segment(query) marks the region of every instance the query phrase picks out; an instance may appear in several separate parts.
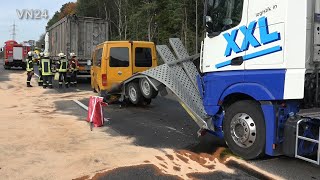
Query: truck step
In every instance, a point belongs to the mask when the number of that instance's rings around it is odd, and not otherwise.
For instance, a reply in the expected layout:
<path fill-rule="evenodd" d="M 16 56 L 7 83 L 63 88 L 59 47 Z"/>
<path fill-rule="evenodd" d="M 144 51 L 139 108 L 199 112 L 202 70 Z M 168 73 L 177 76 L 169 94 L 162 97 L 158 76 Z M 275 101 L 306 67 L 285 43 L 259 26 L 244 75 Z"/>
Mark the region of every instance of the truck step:
<path fill-rule="evenodd" d="M 164 45 L 158 45 L 157 50 L 162 59 L 164 60 L 165 64 L 151 69 L 139 74 L 145 75 L 163 84 L 175 94 L 178 98 L 182 106 L 186 109 L 189 114 L 198 125 L 202 129 L 208 129 L 207 121 L 209 118 L 206 113 L 204 107 L 202 103 L 202 99 L 196 84 L 196 79 L 198 72 L 195 66 L 191 61 L 184 61 L 182 62 L 177 59 L 171 51 L 168 46 Z M 172 46 L 175 51 L 178 58 L 184 59 L 190 57 L 179 39 L 169 39 Z"/>
<path fill-rule="evenodd" d="M 315 119 L 311 117 L 307 117 L 302 114 L 303 118 L 297 122 L 296 128 L 295 157 L 302 160 L 319 165 L 320 165 L 320 119 Z M 314 155 L 310 155 L 310 153 L 314 153 Z"/>

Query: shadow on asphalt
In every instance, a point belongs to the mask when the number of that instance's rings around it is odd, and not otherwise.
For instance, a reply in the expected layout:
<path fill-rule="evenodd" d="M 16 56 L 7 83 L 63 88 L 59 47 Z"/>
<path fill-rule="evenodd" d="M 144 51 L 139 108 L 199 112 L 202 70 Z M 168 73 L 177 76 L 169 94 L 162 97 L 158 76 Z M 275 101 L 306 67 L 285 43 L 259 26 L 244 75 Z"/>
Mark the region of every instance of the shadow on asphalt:
<path fill-rule="evenodd" d="M 105 118 L 110 118 L 110 121 L 105 124 L 105 126 L 110 128 L 115 131 L 114 136 L 124 136 L 134 138 L 134 143 L 139 146 L 155 148 L 167 148 L 188 150 L 197 153 L 205 153 L 212 154 L 218 147 L 225 147 L 224 141 L 209 134 L 203 137 L 197 138 L 197 132 L 199 129 L 197 125 L 189 116 L 177 101 L 163 97 L 158 97 L 149 106 L 145 107 L 129 105 L 129 106 L 120 108 L 120 105 L 110 105 L 104 109 Z M 80 101 L 86 105 L 88 105 L 89 99 L 85 99 Z M 112 133 L 107 127 L 106 129 L 106 133 Z"/>

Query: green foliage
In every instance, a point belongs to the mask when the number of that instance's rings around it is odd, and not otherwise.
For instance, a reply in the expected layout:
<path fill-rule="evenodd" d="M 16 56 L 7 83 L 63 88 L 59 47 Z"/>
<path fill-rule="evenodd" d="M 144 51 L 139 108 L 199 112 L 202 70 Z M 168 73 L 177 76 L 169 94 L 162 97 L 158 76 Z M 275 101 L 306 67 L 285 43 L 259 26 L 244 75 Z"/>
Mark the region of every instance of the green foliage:
<path fill-rule="evenodd" d="M 107 19 L 109 23 L 109 40 L 135 40 L 152 41 L 158 44 L 167 44 L 169 38 L 176 37 L 181 38 L 191 54 L 199 51 L 199 44 L 204 33 L 203 30 L 203 0 L 77 0 L 77 3 L 67 3 L 62 6 L 60 10 L 56 12 L 52 18 L 48 22 L 47 27 L 51 26 L 67 15 L 75 13 L 79 16 L 95 17 Z M 196 7 L 198 7 L 198 13 L 196 13 Z M 195 42 L 197 38 L 199 42 Z M 198 26 L 195 25 L 197 21 Z"/>
<path fill-rule="evenodd" d="M 63 4 L 61 8 L 60 7 L 60 11 L 55 12 L 54 16 L 48 21 L 47 25 L 48 29 L 50 27 L 57 22 L 63 18 L 68 15 L 73 14 L 76 12 L 77 4 L 78 3 L 71 2 Z"/>
<path fill-rule="evenodd" d="M 39 39 L 36 43 L 36 46 L 40 48 L 41 48 L 43 44 L 44 47 L 45 43 L 45 33 L 44 33 L 42 34 L 41 34 Z"/>
<path fill-rule="evenodd" d="M 48 21 L 47 26 L 47 27 L 51 27 L 54 23 L 58 22 L 60 20 L 59 15 L 61 14 L 57 11 L 58 12 L 55 12 L 54 16 Z"/>
<path fill-rule="evenodd" d="M 188 48 L 190 53 L 196 53 L 199 49 L 199 45 L 196 51 L 196 44 L 200 44 L 200 40 L 203 33 L 203 0 L 121 0 L 78 0 L 77 3 L 76 14 L 80 16 L 97 17 L 107 19 L 109 23 L 109 40 L 142 40 L 153 41 L 158 44 L 167 44 L 170 37 L 180 37 Z M 196 19 L 196 2 L 198 2 L 197 6 L 198 8 L 198 19 Z M 196 28 L 198 28 L 198 34 L 196 34 Z M 198 36 L 198 42 L 196 42 L 196 36 Z M 198 27 L 196 27 L 196 20 L 198 23 Z"/>

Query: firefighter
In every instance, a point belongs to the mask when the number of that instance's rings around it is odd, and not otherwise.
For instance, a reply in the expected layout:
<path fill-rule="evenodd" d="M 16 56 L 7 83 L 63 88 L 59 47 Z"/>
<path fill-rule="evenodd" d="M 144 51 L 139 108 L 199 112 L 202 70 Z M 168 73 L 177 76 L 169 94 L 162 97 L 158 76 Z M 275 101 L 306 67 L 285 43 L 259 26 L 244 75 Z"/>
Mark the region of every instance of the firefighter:
<path fill-rule="evenodd" d="M 42 71 L 41 60 L 43 59 L 44 53 L 42 52 L 38 55 L 40 56 L 37 62 L 39 72 L 38 85 L 41 86 L 43 85 L 43 80 Z"/>
<path fill-rule="evenodd" d="M 68 75 L 67 77 L 68 69 L 68 60 L 67 60 L 65 55 L 62 53 L 61 53 L 57 56 L 59 56 L 59 61 L 57 63 L 57 69 L 59 73 L 59 88 L 62 88 L 63 82 L 65 83 L 65 87 L 68 88 L 69 88 L 69 83 L 70 79 Z"/>
<path fill-rule="evenodd" d="M 30 50 L 30 52 L 28 52 L 28 59 L 27 57 L 26 62 L 27 78 L 27 87 L 34 87 L 31 84 L 31 80 L 34 73 L 33 64 L 33 54 Z"/>
<path fill-rule="evenodd" d="M 52 79 L 53 81 L 52 72 L 52 60 L 49 59 L 50 55 L 47 51 L 41 59 L 40 61 L 41 71 L 41 72 L 43 79 L 43 87 L 45 90 L 48 86 L 49 89 L 51 89 L 53 88 Z"/>
<path fill-rule="evenodd" d="M 76 56 L 77 57 L 75 53 L 70 53 L 70 56 L 71 58 L 69 62 L 69 67 L 71 75 L 71 85 L 72 87 L 76 87 L 77 86 L 77 82 L 78 66 L 78 61 L 76 60 Z"/>

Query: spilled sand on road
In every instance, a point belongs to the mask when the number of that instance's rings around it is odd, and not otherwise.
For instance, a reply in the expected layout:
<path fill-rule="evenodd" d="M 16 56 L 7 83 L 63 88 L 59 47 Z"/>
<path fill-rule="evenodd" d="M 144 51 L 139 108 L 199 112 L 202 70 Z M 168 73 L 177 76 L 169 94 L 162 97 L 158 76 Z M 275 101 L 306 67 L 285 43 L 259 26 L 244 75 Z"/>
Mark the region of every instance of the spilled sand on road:
<path fill-rule="evenodd" d="M 25 87 L 25 76 L 11 73 L 9 77 L 10 81 L 0 82 L 0 106 L 1 110 L 0 117 L 0 172 L 2 179 L 71 179 L 84 176 L 89 179 L 99 172 L 103 172 L 120 167 L 147 164 L 152 164 L 158 167 L 163 173 L 177 176 L 184 179 L 189 179 L 188 174 L 197 173 L 205 173 L 217 171 L 222 171 L 228 173 L 234 173 L 234 170 L 229 168 L 225 165 L 215 156 L 208 157 L 204 155 L 200 157 L 194 158 L 195 154 L 182 151 L 176 151 L 168 149 L 156 149 L 137 146 L 133 144 L 134 139 L 127 137 L 116 136 L 97 130 L 90 132 L 87 123 L 83 121 L 79 121 L 79 118 L 58 110 L 55 106 L 55 101 L 81 99 L 94 95 L 89 92 L 66 93 L 62 94 L 57 93 L 53 90 L 47 90 L 37 87 L 29 89 Z"/>

